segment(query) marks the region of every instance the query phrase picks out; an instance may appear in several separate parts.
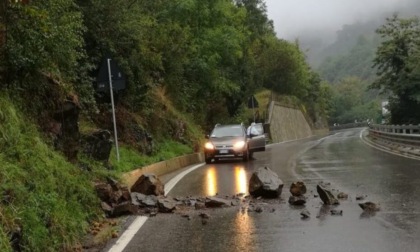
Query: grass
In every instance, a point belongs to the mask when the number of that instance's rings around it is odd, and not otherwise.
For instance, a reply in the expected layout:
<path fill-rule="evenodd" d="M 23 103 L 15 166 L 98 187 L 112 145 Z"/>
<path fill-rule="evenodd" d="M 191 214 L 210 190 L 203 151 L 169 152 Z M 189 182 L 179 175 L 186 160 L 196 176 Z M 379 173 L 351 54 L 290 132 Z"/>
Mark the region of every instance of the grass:
<path fill-rule="evenodd" d="M 64 157 L 57 153 L 44 143 L 35 126 L 23 117 L 6 94 L 0 92 L 0 163 L 2 164 L 0 172 L 0 195 L 4 198 L 0 202 L 0 251 L 11 251 L 12 249 L 9 239 L 11 234 L 20 230 L 22 235 L 20 246 L 23 251 L 62 251 L 73 246 L 86 234 L 90 221 L 99 218 L 99 203 L 91 181 L 92 177 L 95 177 L 95 172 L 87 172 L 66 161 Z"/>
<path fill-rule="evenodd" d="M 133 170 L 139 168 L 158 162 L 170 159 L 179 156 L 192 153 L 193 151 L 191 147 L 182 144 L 175 141 L 168 140 L 168 141 L 159 144 L 158 143 L 156 147 L 155 153 L 151 156 L 144 155 L 128 146 L 123 146 L 119 147 L 120 160 L 118 163 L 116 153 L 116 148 L 113 148 L 111 152 L 110 160 L 115 171 L 120 172 L 128 172 Z"/>
<path fill-rule="evenodd" d="M 102 213 L 92 182 L 107 176 L 118 177 L 120 173 L 127 172 L 154 163 L 197 151 L 197 147 L 204 135 L 199 127 L 194 124 L 192 120 L 174 108 L 164 97 L 164 93 L 160 93 L 160 99 L 164 102 L 168 109 L 167 113 L 160 115 L 164 118 L 185 122 L 185 132 L 182 138 L 184 144 L 174 140 L 167 134 L 155 138 L 152 156 L 143 155 L 135 149 L 121 142 L 120 149 L 120 162 L 117 162 L 115 148 L 112 149 L 110 160 L 113 170 L 105 170 L 102 163 L 93 161 L 79 154 L 79 163 L 91 169 L 82 169 L 76 165 L 67 162 L 65 158 L 45 143 L 36 126 L 30 121 L 16 108 L 20 107 L 12 101 L 5 92 L 0 92 L 0 224 L 0 251 L 14 251 L 10 239 L 12 234 L 21 232 L 20 251 L 70 251 L 77 247 L 89 231 L 92 222 L 101 219 Z M 81 121 L 80 129 L 86 133 L 92 132 L 96 129 L 95 125 L 86 119 Z M 106 238 L 115 232 L 115 227 L 111 227 L 99 235 L 101 240 Z"/>
<path fill-rule="evenodd" d="M 158 136 L 154 136 L 154 140 L 153 153 L 149 156 L 141 153 L 134 148 L 120 142 L 119 150 L 120 162 L 117 161 L 116 149 L 114 146 L 111 152 L 110 161 L 115 171 L 119 173 L 127 172 L 158 162 L 166 160 L 183 155 L 192 153 L 200 149 L 196 146 L 201 146 L 204 138 L 204 134 L 200 128 L 194 123 L 192 119 L 175 108 L 166 95 L 165 88 L 157 87 L 151 93 L 154 101 L 159 106 L 163 106 L 165 109 L 155 111 L 155 120 L 153 124 L 163 127 L 164 124 L 168 127 L 167 122 L 168 118 L 171 120 L 184 123 L 185 128 L 184 137 L 184 144 L 174 140 L 171 137 L 167 132 L 171 130 L 170 128 L 159 128 Z M 88 128 L 86 125 L 84 128 Z"/>

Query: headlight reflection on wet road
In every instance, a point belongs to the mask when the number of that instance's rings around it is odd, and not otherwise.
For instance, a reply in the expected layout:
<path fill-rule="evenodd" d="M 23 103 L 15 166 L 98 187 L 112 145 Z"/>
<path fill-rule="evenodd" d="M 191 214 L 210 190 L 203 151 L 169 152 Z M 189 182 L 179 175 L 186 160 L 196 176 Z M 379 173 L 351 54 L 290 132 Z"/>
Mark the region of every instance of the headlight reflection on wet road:
<path fill-rule="evenodd" d="M 205 189 L 206 187 L 206 193 L 208 196 L 212 196 L 216 195 L 217 191 L 217 177 L 216 168 L 213 166 L 207 170 L 206 179 L 206 184 Z"/>
<path fill-rule="evenodd" d="M 235 220 L 235 233 L 233 237 L 235 243 L 238 250 L 239 251 L 256 251 L 255 248 L 255 242 L 252 235 L 255 229 L 253 219 L 250 217 L 246 211 L 242 212 L 242 211 L 237 213 Z"/>
<path fill-rule="evenodd" d="M 214 196 L 217 194 L 226 195 L 247 194 L 248 190 L 248 177 L 246 172 L 245 167 L 238 165 L 233 167 L 233 169 L 226 169 L 215 166 L 209 166 L 205 173 L 204 191 L 207 196 Z"/>
<path fill-rule="evenodd" d="M 248 186 L 247 175 L 245 170 L 244 167 L 238 166 L 237 165 L 234 169 L 235 174 L 236 194 L 242 193 L 245 194 L 247 193 Z"/>

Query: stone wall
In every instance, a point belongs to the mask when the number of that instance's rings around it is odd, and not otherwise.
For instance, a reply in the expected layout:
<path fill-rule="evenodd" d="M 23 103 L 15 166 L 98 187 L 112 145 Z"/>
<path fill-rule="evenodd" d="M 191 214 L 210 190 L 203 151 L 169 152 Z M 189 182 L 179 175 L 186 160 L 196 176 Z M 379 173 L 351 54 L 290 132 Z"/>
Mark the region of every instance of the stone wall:
<path fill-rule="evenodd" d="M 269 126 L 270 132 L 270 136 L 273 143 L 277 143 L 287 141 L 305 138 L 313 135 L 311 128 L 305 118 L 305 117 L 300 109 L 285 107 L 278 104 L 278 103 L 273 102 L 270 106 L 270 121 Z"/>

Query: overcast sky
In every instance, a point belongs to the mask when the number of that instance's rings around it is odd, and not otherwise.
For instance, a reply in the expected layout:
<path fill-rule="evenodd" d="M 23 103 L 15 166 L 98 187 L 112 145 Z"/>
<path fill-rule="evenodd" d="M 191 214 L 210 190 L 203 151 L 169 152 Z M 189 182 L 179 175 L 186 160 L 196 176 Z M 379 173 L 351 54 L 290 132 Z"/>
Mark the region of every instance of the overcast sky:
<path fill-rule="evenodd" d="M 288 39 L 296 39 L 300 33 L 307 30 L 317 31 L 321 31 L 329 30 L 333 32 L 338 30 L 345 24 L 351 24 L 357 21 L 362 21 L 369 17 L 381 14 L 387 11 L 394 12 L 399 8 L 408 4 L 406 3 L 420 0 L 265 0 L 269 18 L 274 21 L 275 29 L 278 37 Z"/>

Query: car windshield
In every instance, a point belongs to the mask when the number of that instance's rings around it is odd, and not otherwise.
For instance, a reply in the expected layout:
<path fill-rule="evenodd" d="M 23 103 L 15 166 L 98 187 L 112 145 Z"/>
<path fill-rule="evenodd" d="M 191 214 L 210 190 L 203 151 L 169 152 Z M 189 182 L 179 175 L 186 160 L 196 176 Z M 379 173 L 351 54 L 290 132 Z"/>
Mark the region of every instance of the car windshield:
<path fill-rule="evenodd" d="M 214 129 L 211 135 L 211 137 L 217 137 L 215 138 L 222 137 L 234 137 L 243 136 L 244 134 L 243 128 L 240 126 L 233 126 L 231 127 L 218 127 Z"/>

